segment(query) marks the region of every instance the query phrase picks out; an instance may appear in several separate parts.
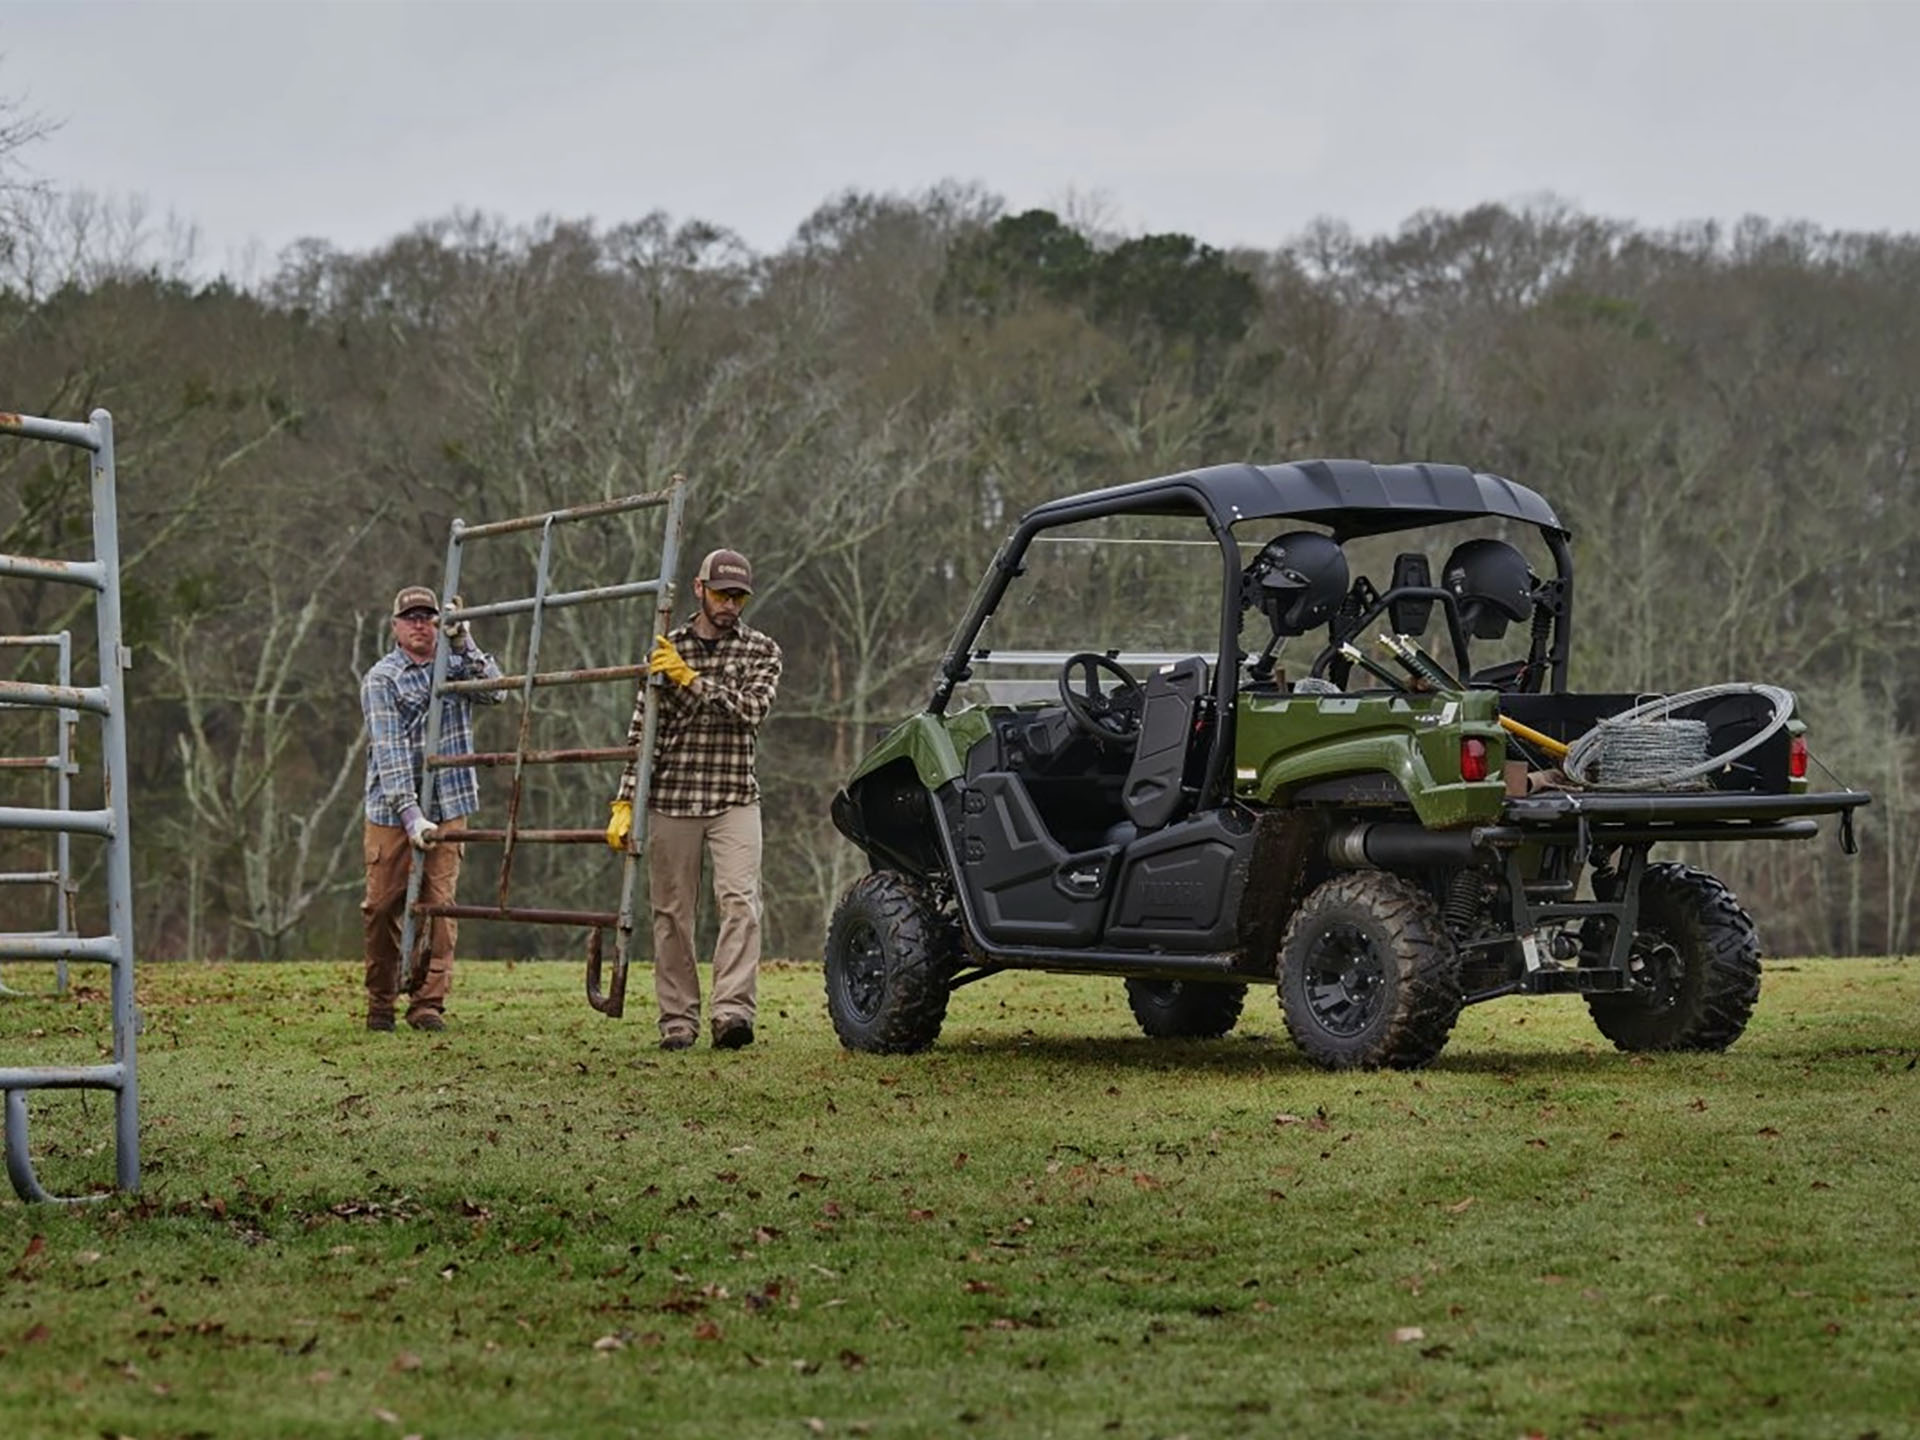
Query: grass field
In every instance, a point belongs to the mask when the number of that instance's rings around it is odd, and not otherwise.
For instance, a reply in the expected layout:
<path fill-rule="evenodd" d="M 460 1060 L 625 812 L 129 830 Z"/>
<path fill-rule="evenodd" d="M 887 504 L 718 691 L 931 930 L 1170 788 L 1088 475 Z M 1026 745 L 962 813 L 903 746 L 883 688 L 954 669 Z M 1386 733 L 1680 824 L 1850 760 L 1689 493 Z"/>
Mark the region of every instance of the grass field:
<path fill-rule="evenodd" d="M 1117 981 L 1005 976 L 960 991 L 940 1046 L 916 1058 L 855 1057 L 840 1050 L 825 1020 L 817 968 L 771 966 L 762 979 L 761 1043 L 743 1052 L 656 1052 L 643 970 L 630 1019 L 613 1023 L 587 1010 L 575 965 L 464 965 L 445 1035 L 370 1035 L 359 1027 L 353 965 L 151 966 L 141 974 L 143 1191 L 84 1208 L 26 1206 L 0 1188 L 0 1437 L 973 1436 L 1914 1436 L 1920 1423 L 1920 961 L 1772 963 L 1754 1025 L 1727 1055 L 1626 1057 L 1603 1046 L 1576 1000 L 1509 1000 L 1469 1011 L 1440 1062 L 1421 1074 L 1327 1075 L 1297 1057 L 1265 992 L 1226 1041 L 1170 1044 L 1138 1038 Z M 39 1091 L 31 1099 L 36 1167 L 50 1190 L 76 1194 L 112 1179 L 112 1115 L 105 1096 Z M 105 997 L 86 989 L 67 999 L 0 1000 L 0 1064 L 91 1062 L 108 1035 Z M 14 989 L 44 985 L 37 966 L 7 966 Z"/>

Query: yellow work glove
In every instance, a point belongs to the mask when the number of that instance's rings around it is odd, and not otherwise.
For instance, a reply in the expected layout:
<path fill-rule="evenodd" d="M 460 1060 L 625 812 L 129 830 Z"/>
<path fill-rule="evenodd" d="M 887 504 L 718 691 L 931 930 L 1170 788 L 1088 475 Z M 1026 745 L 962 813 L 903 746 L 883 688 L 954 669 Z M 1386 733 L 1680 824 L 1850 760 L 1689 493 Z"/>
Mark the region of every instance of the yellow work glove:
<path fill-rule="evenodd" d="M 610 806 L 610 818 L 605 831 L 605 838 L 608 846 L 617 851 L 624 850 L 632 829 L 632 803 L 625 800 L 614 800 Z"/>
<path fill-rule="evenodd" d="M 692 685 L 697 677 L 696 672 L 684 659 L 670 640 L 663 635 L 656 637 L 656 644 L 649 658 L 649 669 L 684 687 Z"/>

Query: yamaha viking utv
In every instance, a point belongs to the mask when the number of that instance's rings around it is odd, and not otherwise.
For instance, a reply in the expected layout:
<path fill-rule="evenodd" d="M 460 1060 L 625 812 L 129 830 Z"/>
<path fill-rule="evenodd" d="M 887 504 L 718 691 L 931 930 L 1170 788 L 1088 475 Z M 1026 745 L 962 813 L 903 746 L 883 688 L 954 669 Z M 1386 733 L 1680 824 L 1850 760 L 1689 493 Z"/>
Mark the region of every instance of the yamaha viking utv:
<path fill-rule="evenodd" d="M 1742 1033 L 1760 990 L 1760 948 L 1752 920 L 1718 878 L 1688 865 L 1648 859 L 1660 842 L 1801 839 L 1834 814 L 1847 850 L 1862 791 L 1809 791 L 1804 727 L 1786 690 L 1732 683 L 1663 698 L 1571 692 L 1567 684 L 1573 589 L 1568 533 L 1539 494 L 1460 466 L 1330 461 L 1212 467 L 1056 500 L 1024 514 L 993 562 L 945 654 L 927 707 L 881 740 L 833 801 L 833 820 L 872 866 L 839 900 L 824 946 L 827 1005 L 843 1045 L 860 1051 L 915 1052 L 937 1039 L 953 989 L 1002 971 L 1028 969 L 1123 976 L 1133 1014 L 1149 1037 L 1217 1037 L 1235 1026 L 1249 983 L 1275 984 L 1289 1034 L 1322 1067 L 1420 1067 L 1441 1052 L 1463 1006 L 1511 994 L 1578 993 L 1602 1034 L 1623 1050 L 1722 1050 Z"/>

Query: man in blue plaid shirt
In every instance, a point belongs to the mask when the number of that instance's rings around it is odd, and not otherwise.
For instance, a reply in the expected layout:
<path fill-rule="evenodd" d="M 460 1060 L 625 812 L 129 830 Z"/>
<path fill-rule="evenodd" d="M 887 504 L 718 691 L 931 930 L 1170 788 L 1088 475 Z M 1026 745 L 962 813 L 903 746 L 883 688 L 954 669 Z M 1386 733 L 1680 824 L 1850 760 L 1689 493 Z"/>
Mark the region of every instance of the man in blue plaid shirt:
<path fill-rule="evenodd" d="M 433 769 L 430 793 L 423 792 L 424 753 L 433 660 L 441 629 L 437 597 L 428 587 L 408 586 L 398 591 L 391 610 L 395 647 L 369 669 L 360 686 L 368 740 L 363 840 L 366 870 L 363 910 L 367 1029 L 392 1032 L 401 966 L 400 947 L 412 850 L 421 851 L 424 870 L 420 899 L 427 904 L 453 904 L 463 850 L 456 837 L 480 802 L 473 767 Z M 415 1030 L 442 1031 L 458 925 L 449 917 L 435 917 L 429 922 L 426 972 L 411 995 L 406 1021 Z M 500 704 L 503 692 L 443 695 L 438 755 L 473 754 L 471 704 Z M 448 679 L 499 678 L 500 666 L 474 643 L 466 621 L 448 627 Z"/>

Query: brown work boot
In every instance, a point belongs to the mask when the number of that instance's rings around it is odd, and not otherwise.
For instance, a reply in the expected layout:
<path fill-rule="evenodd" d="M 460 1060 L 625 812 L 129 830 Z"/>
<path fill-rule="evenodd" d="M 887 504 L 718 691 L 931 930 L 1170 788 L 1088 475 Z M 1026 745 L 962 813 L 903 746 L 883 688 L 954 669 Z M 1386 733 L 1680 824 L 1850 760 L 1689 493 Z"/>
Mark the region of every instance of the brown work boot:
<path fill-rule="evenodd" d="M 696 1042 L 694 1034 L 686 1032 L 673 1032 L 662 1036 L 657 1047 L 664 1051 L 679 1051 L 692 1048 Z"/>
<path fill-rule="evenodd" d="M 446 1030 L 446 1023 L 444 1017 L 440 1012 L 429 1010 L 408 1014 L 407 1023 L 414 1030 L 426 1032 L 438 1032 Z"/>
<path fill-rule="evenodd" d="M 367 1031 L 392 1033 L 395 1029 L 395 1017 L 392 1011 L 368 1010 L 365 1023 Z"/>
<path fill-rule="evenodd" d="M 732 1017 L 713 1021 L 712 1043 L 715 1048 L 728 1050 L 745 1048 L 754 1042 L 754 1031 L 752 1023 L 742 1018 Z"/>

